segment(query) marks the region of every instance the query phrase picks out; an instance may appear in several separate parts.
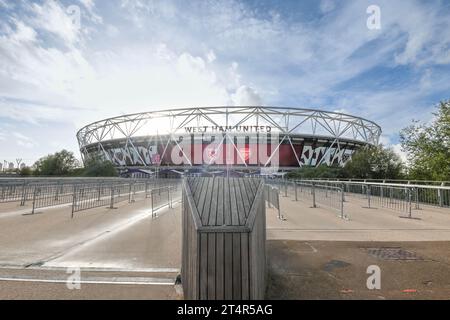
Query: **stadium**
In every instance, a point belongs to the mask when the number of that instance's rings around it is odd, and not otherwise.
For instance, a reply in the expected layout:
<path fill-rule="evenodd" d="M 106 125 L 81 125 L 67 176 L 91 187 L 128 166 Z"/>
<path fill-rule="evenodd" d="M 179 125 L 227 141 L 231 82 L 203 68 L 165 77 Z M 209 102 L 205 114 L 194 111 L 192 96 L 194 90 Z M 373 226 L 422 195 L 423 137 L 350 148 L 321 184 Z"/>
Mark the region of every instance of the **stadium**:
<path fill-rule="evenodd" d="M 208 171 L 218 173 L 231 170 L 235 172 L 260 174 L 265 172 L 286 171 L 305 166 L 343 166 L 355 151 L 366 146 L 377 145 L 381 134 L 380 126 L 369 120 L 347 114 L 310 109 L 253 106 L 245 107 L 222 106 L 224 107 L 198 107 L 162 110 L 125 115 L 106 119 L 89 124 L 78 131 L 77 138 L 82 156 L 84 161 L 93 156 L 99 156 L 112 162 L 122 173 L 167 174 L 195 173 Z"/>

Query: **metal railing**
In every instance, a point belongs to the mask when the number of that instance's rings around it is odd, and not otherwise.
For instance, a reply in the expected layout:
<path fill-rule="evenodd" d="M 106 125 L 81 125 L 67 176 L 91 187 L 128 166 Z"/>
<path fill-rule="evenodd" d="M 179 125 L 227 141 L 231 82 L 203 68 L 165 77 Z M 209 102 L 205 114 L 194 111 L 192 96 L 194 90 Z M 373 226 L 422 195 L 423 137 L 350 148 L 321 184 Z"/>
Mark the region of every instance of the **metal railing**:
<path fill-rule="evenodd" d="M 115 208 L 115 204 L 128 200 L 130 204 L 138 199 L 146 199 L 151 191 L 158 188 L 166 188 L 177 190 L 177 186 L 181 180 L 177 179 L 134 179 L 112 178 L 42 178 L 22 179 L 18 179 L 0 179 L 0 202 L 20 202 L 21 206 L 25 205 L 27 201 L 31 201 L 31 213 L 35 215 L 37 208 L 42 208 L 53 207 L 61 205 L 72 205 L 72 217 L 77 212 L 103 206 L 107 206 L 110 208 Z"/>
<path fill-rule="evenodd" d="M 74 185 L 73 188 L 74 190 L 72 196 L 72 219 L 75 212 L 77 212 L 94 208 L 104 206 L 113 206 L 113 200 L 111 197 L 112 192 L 112 188 L 110 185 L 106 185 L 102 183 L 95 185 Z"/>
<path fill-rule="evenodd" d="M 168 206 L 169 208 L 173 208 L 174 197 L 179 196 L 179 189 L 177 185 L 171 185 L 173 186 L 168 186 L 152 189 L 150 193 L 151 199 L 152 217 L 156 217 L 156 211 L 164 207 Z"/>
<path fill-rule="evenodd" d="M 354 179 L 346 178 L 336 178 L 338 179 L 330 178 L 315 178 L 311 180 L 317 181 L 326 181 L 326 182 L 330 181 L 351 182 L 373 183 L 392 184 L 398 184 L 402 185 L 406 184 L 411 185 L 420 185 L 441 186 L 450 186 L 450 181 L 446 181 L 424 180 L 419 180 L 397 179 L 364 179 L 352 178 Z M 301 179 L 304 180 L 309 180 L 311 179 Z"/>
<path fill-rule="evenodd" d="M 53 185 L 49 184 L 35 185 L 32 192 L 30 192 L 32 195 L 32 214 L 34 214 L 36 209 L 41 208 L 56 206 L 69 203 L 73 200 L 73 185 L 67 184 L 57 184 Z"/>
<path fill-rule="evenodd" d="M 268 184 L 265 184 L 264 188 L 265 201 L 266 201 L 269 208 L 273 207 L 278 210 L 278 217 L 281 221 L 287 219 L 282 215 L 281 211 L 279 195 L 279 188 L 273 186 Z"/>
<path fill-rule="evenodd" d="M 450 208 L 450 187 L 442 186 L 404 184 L 381 183 L 369 182 L 331 181 L 303 180 L 303 182 L 312 183 L 319 183 L 342 188 L 346 197 L 360 198 L 365 202 L 367 207 L 380 207 L 408 213 L 408 217 L 412 217 L 412 210 L 417 210 L 421 209 L 425 206 L 431 206 L 443 208 Z"/>
<path fill-rule="evenodd" d="M 312 183 L 298 182 L 290 182 L 294 189 L 295 202 L 301 199 L 311 203 L 311 207 L 315 208 L 319 206 L 324 206 L 328 208 L 336 211 L 339 213 L 339 217 L 343 219 L 349 220 L 349 216 L 344 211 L 344 193 L 342 189 L 338 187 L 321 184 L 313 182 Z"/>
<path fill-rule="evenodd" d="M 300 200 L 305 201 L 311 204 L 311 208 L 315 208 L 321 206 L 337 211 L 340 218 L 349 220 L 349 215 L 344 212 L 344 193 L 342 187 L 333 186 L 316 182 L 307 182 L 276 179 L 265 179 L 266 187 L 266 199 L 270 199 L 270 194 L 267 196 L 267 186 L 277 190 L 278 198 L 280 193 L 285 197 L 289 197 L 293 196 L 295 201 L 299 201 Z M 269 201 L 269 206 L 273 203 Z"/>

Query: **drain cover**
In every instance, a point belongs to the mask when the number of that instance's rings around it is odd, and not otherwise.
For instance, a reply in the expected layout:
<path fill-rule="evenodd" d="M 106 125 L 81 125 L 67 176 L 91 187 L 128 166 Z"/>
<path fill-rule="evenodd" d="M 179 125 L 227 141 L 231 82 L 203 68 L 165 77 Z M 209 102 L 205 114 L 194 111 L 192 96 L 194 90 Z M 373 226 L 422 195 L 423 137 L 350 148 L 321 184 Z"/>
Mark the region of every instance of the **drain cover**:
<path fill-rule="evenodd" d="M 422 260 L 422 258 L 417 256 L 418 255 L 414 252 L 408 251 L 401 248 L 368 248 L 367 250 L 369 255 L 370 255 L 376 258 L 384 260 Z"/>
<path fill-rule="evenodd" d="M 348 266 L 350 266 L 350 264 L 344 261 L 336 260 L 331 260 L 325 265 L 323 269 L 328 272 L 329 272 L 337 268 L 344 268 Z"/>

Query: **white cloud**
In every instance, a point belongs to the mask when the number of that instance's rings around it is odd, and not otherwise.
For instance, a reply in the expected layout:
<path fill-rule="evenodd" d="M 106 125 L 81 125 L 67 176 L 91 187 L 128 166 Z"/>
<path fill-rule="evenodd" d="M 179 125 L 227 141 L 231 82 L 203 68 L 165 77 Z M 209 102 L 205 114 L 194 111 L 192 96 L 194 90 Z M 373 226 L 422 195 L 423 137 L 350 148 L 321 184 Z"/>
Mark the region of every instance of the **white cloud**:
<path fill-rule="evenodd" d="M 262 101 L 257 91 L 250 87 L 246 86 L 242 86 L 237 89 L 235 94 L 232 95 L 232 100 L 234 105 L 237 106 L 258 106 L 262 105 Z"/>
<path fill-rule="evenodd" d="M 59 4 L 57 1 L 47 0 L 41 5 L 34 3 L 32 5 L 32 11 L 35 16 L 32 21 L 34 28 L 42 29 L 56 35 L 66 43 L 66 45 L 70 46 L 76 43 L 79 39 L 80 29 L 76 22 L 68 13 L 66 8 Z"/>
<path fill-rule="evenodd" d="M 338 110 L 372 119 L 381 124 L 387 136 L 392 136 L 413 117 L 425 118 L 432 105 L 423 98 L 435 92 L 449 91 L 449 77 L 436 71 L 433 66 L 450 63 L 450 23 L 436 8 L 416 1 L 379 1 L 382 15 L 382 31 L 372 32 L 366 28 L 366 8 L 370 1 L 343 2 L 338 5 L 331 1 L 322 1 L 316 5 L 326 14 L 326 18 L 307 20 L 301 18 L 290 20 L 274 9 L 263 14 L 245 2 L 231 1 L 190 2 L 123 0 L 114 3 L 119 10 L 101 11 L 105 4 L 91 0 L 79 0 L 83 18 L 80 31 L 72 22 L 61 2 L 46 0 L 38 4 L 17 3 L 26 7 L 25 13 L 11 12 L 9 18 L 0 21 L 0 106 L 3 116 L 30 122 L 37 126 L 43 121 L 70 121 L 79 126 L 106 117 L 158 108 L 201 105 L 251 105 L 272 104 Z M 417 82 L 401 85 L 401 80 L 392 87 L 377 89 L 377 83 L 347 88 L 346 83 L 379 67 L 392 69 L 397 63 L 411 69 Z M 0 5 L 8 13 L 4 0 L 0 0 Z"/>
<path fill-rule="evenodd" d="M 331 0 L 321 0 L 320 3 L 320 9 L 322 13 L 327 13 L 333 10 L 334 10 L 336 4 L 335 1 Z"/>
<path fill-rule="evenodd" d="M 11 134 L 13 135 L 13 136 L 16 140 L 17 145 L 23 147 L 28 148 L 32 148 L 36 146 L 37 144 L 34 140 L 29 137 L 17 132 L 15 132 Z"/>
<path fill-rule="evenodd" d="M 211 50 L 207 53 L 206 57 L 208 62 L 211 63 L 215 61 L 216 60 L 216 56 L 213 50 Z"/>

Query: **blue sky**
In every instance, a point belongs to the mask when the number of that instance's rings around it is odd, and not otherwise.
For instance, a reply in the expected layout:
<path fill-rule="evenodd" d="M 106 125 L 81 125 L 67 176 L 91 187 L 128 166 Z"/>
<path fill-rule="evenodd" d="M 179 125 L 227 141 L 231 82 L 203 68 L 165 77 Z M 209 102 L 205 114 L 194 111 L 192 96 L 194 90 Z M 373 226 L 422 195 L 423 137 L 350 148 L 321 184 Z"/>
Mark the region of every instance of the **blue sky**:
<path fill-rule="evenodd" d="M 349 113 L 373 120 L 383 127 L 382 141 L 399 151 L 398 131 L 413 119 L 427 121 L 431 119 L 434 106 L 441 100 L 450 98 L 450 1 L 377 1 L 330 1 L 206 1 L 83 0 L 53 1 L 0 0 L 0 161 L 22 158 L 30 165 L 40 156 L 66 148 L 78 153 L 75 132 L 82 126 L 96 120 L 121 114 L 172 107 L 226 105 L 269 105 L 312 108 Z M 366 23 L 369 16 L 365 11 L 369 5 L 378 5 L 381 11 L 381 30 L 368 30 Z M 80 12 L 79 25 L 73 13 L 74 8 Z"/>

